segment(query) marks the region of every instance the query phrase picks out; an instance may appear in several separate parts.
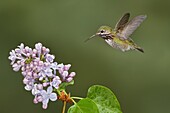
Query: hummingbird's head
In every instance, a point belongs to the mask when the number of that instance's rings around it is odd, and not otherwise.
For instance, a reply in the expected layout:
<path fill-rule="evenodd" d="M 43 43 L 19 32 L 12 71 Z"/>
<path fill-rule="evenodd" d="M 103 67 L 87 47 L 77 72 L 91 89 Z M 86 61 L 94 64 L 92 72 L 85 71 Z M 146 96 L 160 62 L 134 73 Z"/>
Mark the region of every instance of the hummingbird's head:
<path fill-rule="evenodd" d="M 102 26 L 98 29 L 97 33 L 93 35 L 84 41 L 86 42 L 91 39 L 95 37 L 95 36 L 99 36 L 103 38 L 104 39 L 108 39 L 108 35 L 109 37 L 112 31 L 112 28 L 108 26 Z"/>
<path fill-rule="evenodd" d="M 98 30 L 96 34 L 96 36 L 101 36 L 99 37 L 105 38 L 109 35 L 111 34 L 112 30 L 112 28 L 108 26 L 101 26 Z"/>

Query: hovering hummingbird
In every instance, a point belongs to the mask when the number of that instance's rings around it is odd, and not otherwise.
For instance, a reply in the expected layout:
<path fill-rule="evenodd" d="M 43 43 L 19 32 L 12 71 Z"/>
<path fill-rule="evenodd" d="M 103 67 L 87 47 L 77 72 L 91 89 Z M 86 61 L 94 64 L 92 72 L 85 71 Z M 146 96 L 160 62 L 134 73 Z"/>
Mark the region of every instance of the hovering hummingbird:
<path fill-rule="evenodd" d="M 144 15 L 140 15 L 133 18 L 132 20 L 128 21 L 130 16 L 130 13 L 125 13 L 120 19 L 113 30 L 110 26 L 102 26 L 98 29 L 97 33 L 93 35 L 85 41 L 89 41 L 87 40 L 94 38 L 95 36 L 99 36 L 105 40 L 111 47 L 119 49 L 123 51 L 133 50 L 137 50 L 141 52 L 144 52 L 144 50 L 136 44 L 134 42 L 129 36 L 133 33 L 146 18 L 148 16 Z"/>

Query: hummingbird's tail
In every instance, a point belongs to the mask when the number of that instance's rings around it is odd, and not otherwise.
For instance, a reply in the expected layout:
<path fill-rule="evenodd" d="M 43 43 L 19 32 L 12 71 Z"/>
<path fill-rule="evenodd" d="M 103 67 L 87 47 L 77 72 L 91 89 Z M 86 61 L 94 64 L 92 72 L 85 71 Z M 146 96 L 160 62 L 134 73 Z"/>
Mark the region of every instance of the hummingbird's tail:
<path fill-rule="evenodd" d="M 134 43 L 132 39 L 130 40 L 132 45 L 131 47 L 133 47 L 131 49 L 139 51 L 143 53 L 144 53 L 144 50 L 135 43 Z"/>
<path fill-rule="evenodd" d="M 144 53 L 144 50 L 140 47 L 135 47 L 135 49 L 143 53 Z"/>

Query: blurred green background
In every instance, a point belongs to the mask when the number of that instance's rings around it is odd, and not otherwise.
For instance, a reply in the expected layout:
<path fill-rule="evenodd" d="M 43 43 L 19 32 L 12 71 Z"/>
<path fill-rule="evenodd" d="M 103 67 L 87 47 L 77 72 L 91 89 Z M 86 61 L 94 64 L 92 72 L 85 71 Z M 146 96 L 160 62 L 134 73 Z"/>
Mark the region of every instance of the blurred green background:
<path fill-rule="evenodd" d="M 9 52 L 22 42 L 30 47 L 34 47 L 35 43 L 40 42 L 47 47 L 51 49 L 51 53 L 56 56 L 56 62 L 71 63 L 72 65 L 71 71 L 76 71 L 75 85 L 68 88 L 72 95 L 76 96 L 85 97 L 89 87 L 94 84 L 99 84 L 109 87 L 116 95 L 120 103 L 124 113 L 170 113 L 169 105 L 170 107 L 170 57 L 170 16 L 169 12 L 170 8 L 170 1 L 166 0 L 126 0 L 128 1 L 120 0 L 35 0 L 1 0 L 0 3 L 0 81 L 1 88 L 0 99 L 0 113 L 61 113 L 62 102 L 51 102 L 47 110 L 43 110 L 40 104 L 36 105 L 32 103 L 33 97 L 30 92 L 25 91 L 22 81 L 22 75 L 18 72 L 13 72 L 8 59 Z M 99 26 L 104 25 L 109 25 L 113 27 L 119 19 L 125 12 L 130 12 L 132 17 L 142 14 L 146 14 L 148 17 L 131 37 L 135 42 L 145 50 L 144 54 L 136 51 L 132 51 L 124 53 L 112 48 L 105 43 L 104 40 L 98 37 L 84 44 L 84 40 L 96 32 Z"/>

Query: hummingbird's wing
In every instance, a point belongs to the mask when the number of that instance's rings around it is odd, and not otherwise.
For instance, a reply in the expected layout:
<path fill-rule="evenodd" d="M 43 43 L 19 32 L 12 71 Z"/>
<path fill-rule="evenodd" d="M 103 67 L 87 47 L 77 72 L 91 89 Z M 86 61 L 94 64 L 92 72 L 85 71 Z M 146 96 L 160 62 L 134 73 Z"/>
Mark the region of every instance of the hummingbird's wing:
<path fill-rule="evenodd" d="M 122 29 L 123 31 L 123 29 L 127 23 L 129 19 L 130 15 L 130 13 L 125 13 L 120 19 L 117 23 L 114 29 L 116 32 L 120 32 Z"/>
<path fill-rule="evenodd" d="M 147 16 L 145 15 L 140 15 L 136 17 L 129 21 L 123 29 L 119 32 L 117 34 L 120 38 L 127 39 L 137 28 L 137 26 L 138 28 L 140 24 L 145 20 Z"/>

